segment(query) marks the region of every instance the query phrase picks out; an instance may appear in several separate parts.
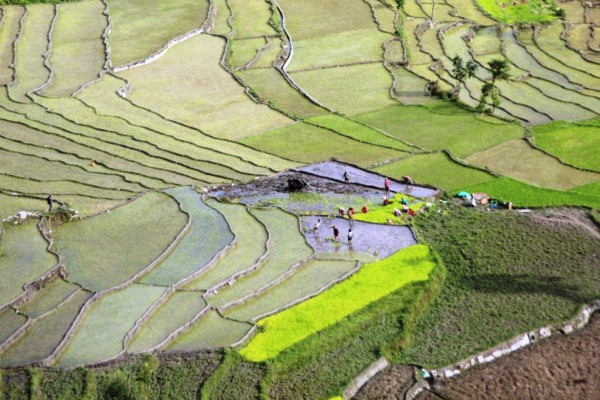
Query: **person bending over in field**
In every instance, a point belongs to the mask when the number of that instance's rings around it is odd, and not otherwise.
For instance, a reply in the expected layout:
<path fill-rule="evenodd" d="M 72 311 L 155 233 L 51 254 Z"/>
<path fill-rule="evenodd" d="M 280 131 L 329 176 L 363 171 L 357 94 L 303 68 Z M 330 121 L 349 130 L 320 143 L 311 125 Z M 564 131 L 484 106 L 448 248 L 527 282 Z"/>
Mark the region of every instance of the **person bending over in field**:
<path fill-rule="evenodd" d="M 321 220 L 319 217 L 316 223 L 315 223 L 313 227 L 313 231 L 314 233 L 318 232 L 318 230 L 321 224 Z"/>

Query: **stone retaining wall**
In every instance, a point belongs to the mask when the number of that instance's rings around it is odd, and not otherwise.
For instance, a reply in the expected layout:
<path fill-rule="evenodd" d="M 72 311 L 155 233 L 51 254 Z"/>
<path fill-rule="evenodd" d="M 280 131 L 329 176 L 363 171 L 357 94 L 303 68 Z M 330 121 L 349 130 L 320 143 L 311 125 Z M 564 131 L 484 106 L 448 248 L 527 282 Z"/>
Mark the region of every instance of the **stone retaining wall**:
<path fill-rule="evenodd" d="M 303 266 L 314 259 L 316 258 L 315 254 L 313 254 L 308 257 L 294 264 L 286 271 L 273 280 L 259 288 L 237 300 L 223 305 L 218 308 L 219 312 L 222 312 L 228 309 L 242 304 L 258 296 L 280 283 L 292 276 L 297 269 Z"/>
<path fill-rule="evenodd" d="M 347 389 L 343 393 L 343 399 L 350 399 L 355 396 L 362 386 L 370 380 L 374 376 L 386 368 L 390 365 L 388 361 L 385 357 L 382 357 L 372 364 L 364 371 L 354 379 Z"/>
<path fill-rule="evenodd" d="M 585 305 L 575 318 L 561 324 L 549 325 L 517 336 L 488 350 L 479 353 L 450 366 L 433 370 L 431 372 L 432 376 L 437 380 L 446 379 L 459 374 L 463 371 L 476 365 L 487 363 L 531 344 L 539 339 L 552 336 L 554 334 L 561 332 L 568 334 L 585 326 L 592 314 L 600 309 L 600 299 L 589 304 Z"/>
<path fill-rule="evenodd" d="M 124 65 L 113 68 L 113 72 L 117 73 L 119 72 L 146 65 L 151 63 L 162 57 L 171 47 L 188 39 L 204 32 L 204 28 L 198 28 L 184 34 L 180 36 L 170 40 L 159 50 L 155 53 L 148 57 L 141 60 L 137 61 Z"/>

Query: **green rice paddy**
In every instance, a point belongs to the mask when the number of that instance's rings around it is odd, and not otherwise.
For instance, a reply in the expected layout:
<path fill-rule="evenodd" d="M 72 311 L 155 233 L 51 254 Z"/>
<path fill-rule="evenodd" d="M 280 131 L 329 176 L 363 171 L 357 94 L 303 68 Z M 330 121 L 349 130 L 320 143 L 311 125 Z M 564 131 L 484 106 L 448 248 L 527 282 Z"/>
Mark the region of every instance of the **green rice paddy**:
<path fill-rule="evenodd" d="M 577 1 L 475 1 L 315 0 L 297 1 L 227 0 L 163 2 L 84 0 L 54 4 L 2 5 L 0 12 L 0 308 L 0 367 L 42 365 L 64 369 L 120 358 L 112 368 L 63 371 L 48 369 L 0 370 L 0 398 L 116 398 L 112 390 L 120 386 L 126 398 L 336 398 L 366 368 L 383 355 L 395 363 L 434 366 L 449 364 L 519 333 L 572 316 L 582 304 L 598 297 L 590 253 L 597 239 L 576 228 L 556 228 L 552 213 L 571 213 L 584 223 L 600 209 L 600 165 L 597 158 L 600 103 L 600 30 L 591 23 L 600 18 L 599 10 Z M 447 192 L 428 212 L 421 209 L 427 200 L 407 197 L 417 217 L 392 217 L 395 224 L 411 223 L 414 235 L 424 243 L 364 266 L 350 259 L 373 260 L 348 252 L 313 253 L 298 219 L 325 216 L 341 204 L 368 204 L 370 212 L 355 218 L 385 224 L 402 195 L 386 208 L 373 201 L 383 196 L 365 187 L 332 193 L 321 180 L 307 191 L 287 196 L 285 174 L 263 179 L 288 169 L 333 158 L 400 180 L 405 176 Z M 527 214 L 454 207 L 449 197 L 460 191 L 486 193 L 517 208 L 540 208 Z M 492 83 L 491 60 L 507 61 L 510 78 L 493 82 L 499 92 L 498 103 L 482 113 L 476 111 L 486 84 Z M 479 64 L 475 75 L 460 83 L 451 61 L 456 55 Z M 60 276 L 49 282 L 35 282 L 63 260 Z M 24 224 L 14 217 L 21 210 L 36 213 Z M 49 240 L 41 236 L 38 221 L 47 223 Z M 57 206 L 50 213 L 45 198 L 52 193 Z M 216 191 L 226 193 L 227 203 L 210 197 Z"/>
<path fill-rule="evenodd" d="M 146 195 L 129 204 L 93 218 L 83 220 L 62 226 L 55 233 L 56 246 L 64 258 L 70 272 L 69 279 L 92 291 L 103 291 L 124 283 L 146 268 L 163 253 L 187 223 L 187 216 L 181 212 L 175 200 L 165 194 L 153 192 Z"/>
<path fill-rule="evenodd" d="M 21 294 L 25 285 L 33 281 L 56 265 L 58 261 L 54 255 L 47 251 L 48 243 L 41 234 L 35 221 L 31 221 L 25 224 L 14 226 L 7 226 L 4 230 L 2 237 L 2 251 L 0 259 L 0 274 L 3 278 L 0 282 L 0 304 L 3 305 Z"/>
<path fill-rule="evenodd" d="M 96 363 L 117 355 L 124 350 L 124 337 L 132 329 L 135 322 L 160 296 L 164 292 L 165 288 L 142 285 L 132 285 L 123 290 L 108 294 L 95 303 L 89 313 L 85 316 L 85 320 L 71 341 L 58 362 L 58 367 L 74 367 L 92 363 Z M 105 324 L 108 316 L 111 320 L 111 324 Z"/>

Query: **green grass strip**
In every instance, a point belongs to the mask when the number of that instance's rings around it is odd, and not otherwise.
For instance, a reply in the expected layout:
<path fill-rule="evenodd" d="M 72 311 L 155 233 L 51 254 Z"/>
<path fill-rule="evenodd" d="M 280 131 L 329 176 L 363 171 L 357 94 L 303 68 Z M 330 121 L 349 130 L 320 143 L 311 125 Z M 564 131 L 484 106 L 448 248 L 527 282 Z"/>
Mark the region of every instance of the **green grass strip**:
<path fill-rule="evenodd" d="M 541 126 L 537 126 L 533 128 L 533 134 L 536 145 L 559 158 L 563 161 L 574 166 L 594 170 L 600 172 L 600 158 L 598 155 L 598 149 L 600 149 L 600 126 L 596 126 L 576 124 L 563 121 L 557 121 L 552 123 Z"/>
<path fill-rule="evenodd" d="M 264 361 L 277 355 L 282 351 L 314 333 L 334 324 L 343 318 L 411 282 L 427 280 L 429 273 L 435 265 L 428 247 L 421 245 L 415 245 L 400 251 L 388 258 L 374 263 L 369 264 L 351 278 L 316 297 L 288 310 L 265 319 L 258 323 L 262 330 L 240 353 L 251 361 Z"/>
<path fill-rule="evenodd" d="M 554 6 L 553 2 L 537 0 L 529 0 L 523 5 L 521 1 L 515 2 L 508 0 L 501 1 L 493 0 L 477 0 L 477 4 L 495 19 L 505 23 L 528 23 L 551 22 L 556 19 L 552 9 Z"/>
<path fill-rule="evenodd" d="M 471 193 L 476 192 L 486 192 L 495 198 L 505 201 L 511 201 L 516 207 L 540 207 L 563 206 L 583 206 L 600 208 L 600 194 L 594 194 L 595 191 L 582 193 L 577 192 L 577 189 L 585 187 L 597 187 L 597 183 L 589 185 L 581 186 L 566 192 L 556 190 L 540 188 L 506 177 L 474 185 L 464 187 L 460 189 Z"/>
<path fill-rule="evenodd" d="M 358 209 L 354 215 L 354 219 L 358 221 L 363 221 L 367 222 L 385 224 L 389 218 L 396 224 L 405 224 L 409 217 L 408 213 L 402 212 L 401 216 L 394 216 L 394 209 L 402 210 L 402 199 L 405 198 L 408 203 L 408 207 L 414 211 L 418 211 L 426 204 L 423 202 L 414 202 L 414 199 L 409 196 L 399 193 L 390 199 L 390 203 L 386 206 L 381 203 L 368 205 L 368 211 L 366 214 L 360 213 Z"/>
<path fill-rule="evenodd" d="M 359 141 L 403 151 L 414 151 L 415 149 L 406 145 L 397 139 L 386 135 L 381 132 L 369 127 L 338 115 L 332 114 L 325 115 L 309 118 L 307 122 L 326 128 Z"/>

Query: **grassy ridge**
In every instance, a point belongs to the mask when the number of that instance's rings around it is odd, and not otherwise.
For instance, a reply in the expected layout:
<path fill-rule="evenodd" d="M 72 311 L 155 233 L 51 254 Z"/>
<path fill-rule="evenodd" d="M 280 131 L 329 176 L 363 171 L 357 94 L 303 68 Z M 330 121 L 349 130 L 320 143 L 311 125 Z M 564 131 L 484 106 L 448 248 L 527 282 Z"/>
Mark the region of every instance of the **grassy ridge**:
<path fill-rule="evenodd" d="M 411 344 L 401 355 L 402 362 L 438 366 L 446 365 L 483 350 L 528 330 L 571 317 L 581 305 L 600 296 L 600 289 L 597 284 L 600 274 L 593 255 L 600 246 L 600 239 L 593 237 L 584 229 L 568 223 L 552 222 L 552 213 L 528 215 L 508 211 L 486 212 L 458 206 L 450 206 L 438 212 L 416 217 L 416 227 L 421 236 L 438 252 L 448 271 L 445 283 L 429 311 L 418 321 Z"/>
<path fill-rule="evenodd" d="M 493 197 L 506 201 L 511 201 L 516 207 L 540 207 L 565 206 L 585 206 L 589 207 L 600 208 L 600 195 L 597 183 L 574 188 L 570 191 L 561 191 L 537 187 L 506 177 L 502 177 L 488 182 L 484 182 L 479 184 L 457 188 L 471 193 L 482 192 L 486 192 Z"/>
<path fill-rule="evenodd" d="M 501 2 L 493 0 L 477 0 L 477 3 L 489 14 L 494 18 L 502 22 L 509 23 L 526 23 L 549 22 L 555 20 L 554 2 L 550 2 L 537 0 L 530 0 L 523 4 L 519 1 L 516 5 L 512 5 L 513 1 L 503 1 Z M 501 3 L 507 5 L 502 8 Z"/>
<path fill-rule="evenodd" d="M 429 249 L 425 246 L 416 245 L 398 252 L 394 255 L 378 262 L 369 264 L 351 278 L 328 291 L 295 307 L 260 321 L 258 325 L 265 329 L 255 337 L 241 352 L 244 357 L 254 361 L 261 361 L 274 357 L 282 351 L 305 338 L 327 327 L 376 300 L 411 282 L 425 280 L 434 265 L 429 254 Z"/>
<path fill-rule="evenodd" d="M 600 126 L 574 124 L 563 121 L 559 121 L 549 124 L 532 128 L 536 145 L 561 159 L 562 161 L 581 168 L 589 169 L 600 172 L 600 157 L 598 157 L 598 150 L 600 147 Z"/>

